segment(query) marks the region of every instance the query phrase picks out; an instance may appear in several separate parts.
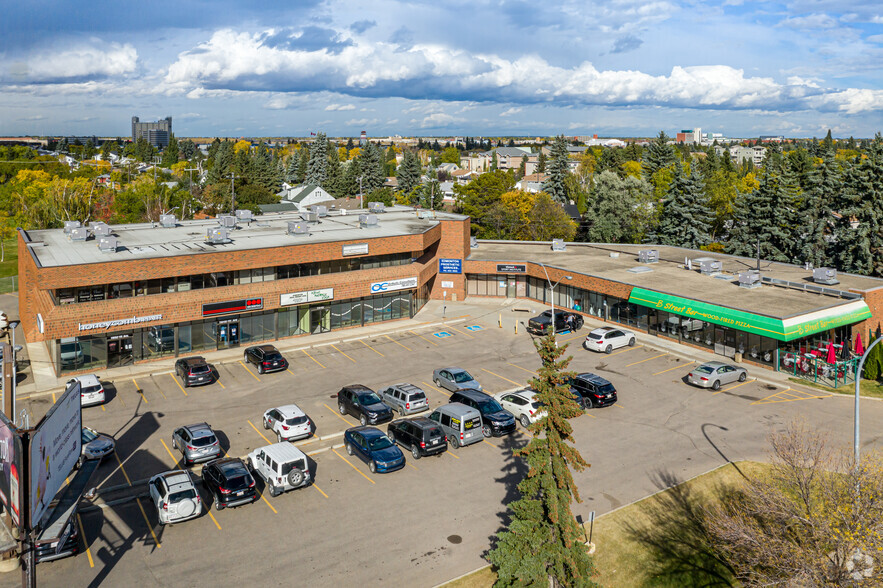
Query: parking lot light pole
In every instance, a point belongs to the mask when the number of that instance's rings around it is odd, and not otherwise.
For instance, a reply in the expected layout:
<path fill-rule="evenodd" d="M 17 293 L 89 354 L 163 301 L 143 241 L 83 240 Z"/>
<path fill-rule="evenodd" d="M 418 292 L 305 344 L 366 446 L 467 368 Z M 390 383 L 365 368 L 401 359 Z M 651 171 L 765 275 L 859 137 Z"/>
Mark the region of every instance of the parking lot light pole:
<path fill-rule="evenodd" d="M 874 346 L 883 341 L 883 338 L 877 337 L 868 347 L 860 359 L 856 368 L 855 377 L 854 425 L 854 468 L 857 470 L 859 466 L 860 450 L 860 444 L 859 440 L 860 434 L 860 383 L 863 366 L 867 357 Z"/>
<path fill-rule="evenodd" d="M 551 293 L 551 333 L 554 338 L 555 333 L 554 302 L 554 290 L 557 285 L 564 279 L 571 280 L 573 276 L 566 275 L 559 279 L 554 285 L 552 284 L 545 266 L 542 262 L 538 262 L 543 269 L 548 283 L 550 287 Z"/>

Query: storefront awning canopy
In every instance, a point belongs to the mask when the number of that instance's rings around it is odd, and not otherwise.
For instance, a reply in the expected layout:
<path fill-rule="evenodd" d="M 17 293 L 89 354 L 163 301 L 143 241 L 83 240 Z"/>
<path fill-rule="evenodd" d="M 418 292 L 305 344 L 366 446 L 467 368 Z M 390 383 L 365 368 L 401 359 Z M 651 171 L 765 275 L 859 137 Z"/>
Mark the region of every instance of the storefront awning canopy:
<path fill-rule="evenodd" d="M 724 307 L 639 288 L 633 288 L 629 298 L 630 303 L 700 320 L 784 341 L 790 341 L 838 327 L 853 324 L 871 317 L 871 312 L 864 301 L 857 300 L 823 310 L 785 319 L 779 319 Z"/>

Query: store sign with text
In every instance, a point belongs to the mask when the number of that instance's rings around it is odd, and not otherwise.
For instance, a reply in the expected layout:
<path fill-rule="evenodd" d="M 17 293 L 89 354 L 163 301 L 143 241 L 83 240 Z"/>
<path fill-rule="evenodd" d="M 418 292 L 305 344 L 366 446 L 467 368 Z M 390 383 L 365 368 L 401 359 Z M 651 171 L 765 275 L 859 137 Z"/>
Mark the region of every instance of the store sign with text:
<path fill-rule="evenodd" d="M 462 274 L 462 259 L 439 258 L 439 273 L 444 274 Z"/>
<path fill-rule="evenodd" d="M 112 327 L 131 325 L 160 320 L 163 318 L 163 314 L 156 314 L 154 315 L 150 315 L 138 317 L 133 317 L 122 319 L 85 324 L 79 323 L 78 328 L 79 331 L 86 331 L 100 329 L 108 330 Z M 42 316 L 40 320 L 42 321 Z M 41 327 L 41 332 L 43 332 Z"/>
<path fill-rule="evenodd" d="M 259 310 L 263 308 L 263 298 L 251 298 L 249 299 L 244 299 L 217 303 L 203 304 L 202 309 L 203 316 L 213 316 L 238 312 L 244 312 L 248 311 Z"/>
<path fill-rule="evenodd" d="M 372 294 L 376 294 L 390 291 L 417 288 L 419 281 L 417 277 L 408 278 L 372 283 L 370 290 Z"/>
<path fill-rule="evenodd" d="M 334 297 L 334 292 L 333 288 L 322 289 L 284 294 L 280 295 L 280 306 L 288 306 L 307 303 L 332 300 Z"/>
<path fill-rule="evenodd" d="M 497 264 L 496 269 L 497 273 L 526 273 L 526 264 Z"/>

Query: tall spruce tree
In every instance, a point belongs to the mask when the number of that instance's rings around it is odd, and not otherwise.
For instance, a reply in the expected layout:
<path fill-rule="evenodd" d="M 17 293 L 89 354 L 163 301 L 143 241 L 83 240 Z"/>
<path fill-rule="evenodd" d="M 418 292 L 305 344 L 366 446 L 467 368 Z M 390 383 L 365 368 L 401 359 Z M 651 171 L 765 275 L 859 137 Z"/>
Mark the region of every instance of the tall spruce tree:
<path fill-rule="evenodd" d="M 668 167 L 675 163 L 677 158 L 674 148 L 668 144 L 669 138 L 663 130 L 659 134 L 644 152 L 642 164 L 642 168 L 647 178 L 652 180 L 652 177 L 660 170 Z"/>
<path fill-rule="evenodd" d="M 302 185 L 305 181 L 309 165 L 310 152 L 308 148 L 302 146 L 299 152 L 296 170 L 295 182 Z"/>
<path fill-rule="evenodd" d="M 804 194 L 798 212 L 800 223 L 799 235 L 801 245 L 799 261 L 809 262 L 815 267 L 821 267 L 829 264 L 828 250 L 829 222 L 834 218 L 829 214 L 834 202 L 840 200 L 839 193 L 842 189 L 842 180 L 840 170 L 833 157 L 833 153 L 826 153 L 821 164 L 815 167 L 807 175 L 808 188 Z"/>
<path fill-rule="evenodd" d="M 169 137 L 169 142 L 163 152 L 162 166 L 169 167 L 178 162 L 179 152 L 178 142 L 173 132 Z"/>
<path fill-rule="evenodd" d="M 689 176 L 684 172 L 682 164 L 677 163 L 674 178 L 668 188 L 665 198 L 662 202 L 660 221 L 655 233 L 655 241 L 659 244 L 698 249 L 710 241 L 710 232 L 713 215 L 708 205 L 702 178 L 699 174 L 697 165 L 693 164 Z"/>
<path fill-rule="evenodd" d="M 365 193 L 369 193 L 381 188 L 385 182 L 384 167 L 382 159 L 382 153 L 379 147 L 371 142 L 368 143 L 360 155 L 361 160 L 360 165 L 362 173 L 362 188 Z"/>
<path fill-rule="evenodd" d="M 589 466 L 574 446 L 570 420 L 582 413 L 572 398 L 568 382 L 576 373 L 565 371 L 572 357 L 562 358 L 567 346 L 558 347 L 552 334 L 534 342 L 543 365 L 536 376 L 528 382 L 537 392 L 537 401 L 544 406 L 548 415 L 529 426 L 531 439 L 526 446 L 513 452 L 515 456 L 524 458 L 529 468 L 525 477 L 518 485 L 520 498 L 509 504 L 511 519 L 507 529 L 499 533 L 497 542 L 487 558 L 496 569 L 498 578 L 496 586 L 531 586 L 595 587 L 593 558 L 588 552 L 581 530 L 571 510 L 572 501 L 582 502 L 570 469 L 581 471 Z"/>
<path fill-rule="evenodd" d="M 298 182 L 297 178 L 298 166 L 300 159 L 297 152 L 290 154 L 287 160 L 287 164 L 285 168 L 284 181 L 290 185 L 294 185 Z"/>
<path fill-rule="evenodd" d="M 304 183 L 310 185 L 316 185 L 324 188 L 327 180 L 328 170 L 328 145 L 326 135 L 321 132 L 318 133 L 314 142 L 310 145 L 309 152 L 309 159 L 307 167 L 307 171 Z"/>
<path fill-rule="evenodd" d="M 547 157 L 545 153 L 541 148 L 538 155 L 538 161 L 536 169 L 536 174 L 542 174 L 546 173 L 547 165 Z"/>
<path fill-rule="evenodd" d="M 566 180 L 569 174 L 569 160 L 566 142 L 562 134 L 556 137 L 551 149 L 551 160 L 549 164 L 549 177 L 548 181 L 544 183 L 543 190 L 551 196 L 553 200 L 563 204 L 569 203 L 569 198 L 567 189 Z"/>
<path fill-rule="evenodd" d="M 325 190 L 336 199 L 345 195 L 345 190 L 344 171 L 341 164 L 338 149 L 333 145 L 329 143 L 328 170 Z"/>
<path fill-rule="evenodd" d="M 403 159 L 398 169 L 396 174 L 398 185 L 398 189 L 405 194 L 409 194 L 420 182 L 422 168 L 416 155 L 412 150 L 404 150 Z"/>

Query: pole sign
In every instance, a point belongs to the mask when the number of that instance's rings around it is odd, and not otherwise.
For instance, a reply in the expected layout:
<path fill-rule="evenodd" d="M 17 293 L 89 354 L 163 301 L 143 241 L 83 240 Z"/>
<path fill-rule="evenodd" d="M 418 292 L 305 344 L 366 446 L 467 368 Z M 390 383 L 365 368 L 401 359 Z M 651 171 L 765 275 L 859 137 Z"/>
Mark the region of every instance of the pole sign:
<path fill-rule="evenodd" d="M 40 422 L 31 434 L 29 451 L 30 455 L 30 528 L 35 527 L 64 483 L 67 476 L 74 468 L 81 454 L 82 436 L 81 401 L 80 383 L 72 384 Z"/>
<path fill-rule="evenodd" d="M 415 288 L 418 288 L 419 280 L 416 276 L 411 278 L 408 278 L 372 283 L 370 288 L 371 294 L 376 294 L 391 291 Z"/>
<path fill-rule="evenodd" d="M 444 274 L 462 274 L 462 259 L 453 259 L 439 258 L 439 273 Z"/>
<path fill-rule="evenodd" d="M 496 273 L 517 273 L 521 274 L 526 273 L 526 264 L 496 264 Z"/>

